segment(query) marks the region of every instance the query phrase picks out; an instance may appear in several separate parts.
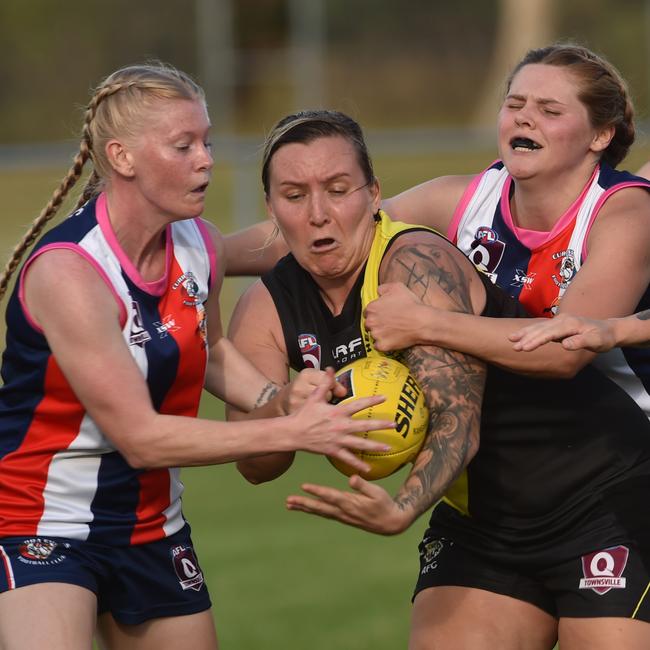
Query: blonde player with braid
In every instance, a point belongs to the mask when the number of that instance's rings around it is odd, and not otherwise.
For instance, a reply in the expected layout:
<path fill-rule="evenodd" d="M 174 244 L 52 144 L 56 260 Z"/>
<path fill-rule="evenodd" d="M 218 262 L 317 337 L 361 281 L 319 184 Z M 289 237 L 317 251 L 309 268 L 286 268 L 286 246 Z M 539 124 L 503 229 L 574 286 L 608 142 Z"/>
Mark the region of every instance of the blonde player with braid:
<path fill-rule="evenodd" d="M 206 586 L 181 509 L 182 486 L 176 467 L 227 462 L 259 454 L 299 449 L 332 455 L 366 470 L 350 450 L 386 448 L 351 434 L 362 430 L 392 426 L 388 421 L 352 421 L 351 414 L 382 399 L 361 399 L 349 407 L 329 405 L 327 394 L 341 390 L 328 372 L 313 371 L 282 390 L 268 381 L 222 337 L 218 299 L 223 276 L 221 236 L 215 228 L 200 218 L 213 164 L 209 138 L 210 125 L 202 91 L 188 76 L 168 66 L 149 64 L 121 68 L 99 85 L 86 111 L 79 154 L 51 200 L 20 243 L 0 279 L 2 294 L 25 253 L 55 213 L 90 159 L 93 169 L 76 212 L 41 237 L 22 267 L 7 309 L 7 343 L 2 365 L 3 386 L 0 390 L 0 647 L 4 649 L 53 649 L 90 648 L 96 625 L 101 648 L 217 648 L 217 640 Z M 196 418 L 202 387 L 239 408 L 266 418 L 224 423 Z"/>

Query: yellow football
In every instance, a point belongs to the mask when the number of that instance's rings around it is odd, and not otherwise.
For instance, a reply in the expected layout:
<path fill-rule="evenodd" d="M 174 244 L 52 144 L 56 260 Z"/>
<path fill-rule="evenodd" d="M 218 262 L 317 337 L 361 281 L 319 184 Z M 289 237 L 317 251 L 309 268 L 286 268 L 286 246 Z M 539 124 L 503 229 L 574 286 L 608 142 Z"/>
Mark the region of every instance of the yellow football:
<path fill-rule="evenodd" d="M 366 479 L 375 480 L 389 476 L 414 459 L 421 447 L 426 436 L 429 416 L 423 393 L 417 382 L 405 365 L 389 357 L 373 356 L 356 360 L 341 368 L 336 374 L 337 380 L 348 389 L 347 396 L 336 401 L 341 402 L 358 397 L 382 395 L 386 398 L 384 402 L 365 409 L 354 415 L 354 419 L 385 419 L 394 421 L 397 428 L 364 432 L 357 434 L 365 438 L 390 444 L 390 449 L 384 452 L 354 451 L 356 455 L 370 465 L 370 472 L 361 475 Z M 347 477 L 358 471 L 337 459 L 329 458 L 330 462 Z"/>

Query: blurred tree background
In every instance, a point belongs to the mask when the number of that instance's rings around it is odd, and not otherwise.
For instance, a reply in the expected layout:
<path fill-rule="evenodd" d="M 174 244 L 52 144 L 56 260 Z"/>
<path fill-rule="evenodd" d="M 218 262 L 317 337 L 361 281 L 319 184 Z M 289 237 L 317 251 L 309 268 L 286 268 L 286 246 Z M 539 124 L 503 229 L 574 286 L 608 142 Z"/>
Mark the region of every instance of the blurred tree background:
<path fill-rule="evenodd" d="M 505 73 L 525 49 L 555 40 L 575 40 L 607 56 L 628 79 L 641 121 L 647 120 L 650 103 L 650 2 L 644 0 L 468 0 L 453 3 L 436 0 L 242 0 L 126 0 L 99 1 L 2 0 L 0 10 L 0 143 L 44 142 L 76 138 L 80 115 L 73 115 L 71 106 L 85 104 L 91 87 L 116 67 L 150 58 L 163 59 L 193 74 L 207 88 L 216 126 L 237 134 L 261 134 L 280 116 L 311 101 L 347 111 L 369 129 L 485 124 L 494 113 Z M 300 29 L 299 20 L 312 21 Z M 304 89 L 311 83 L 311 97 Z"/>

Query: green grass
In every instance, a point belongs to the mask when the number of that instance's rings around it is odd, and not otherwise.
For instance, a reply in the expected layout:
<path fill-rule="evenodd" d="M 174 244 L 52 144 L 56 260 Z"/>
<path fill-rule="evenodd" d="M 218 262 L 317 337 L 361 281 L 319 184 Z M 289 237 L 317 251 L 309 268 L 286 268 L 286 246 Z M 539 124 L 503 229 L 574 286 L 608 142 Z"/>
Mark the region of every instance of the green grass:
<path fill-rule="evenodd" d="M 286 510 L 284 504 L 286 495 L 299 492 L 301 482 L 307 481 L 345 487 L 345 479 L 323 458 L 305 454 L 298 456 L 294 465 L 284 476 L 269 484 L 253 486 L 244 481 L 232 465 L 182 470 L 187 490 L 184 511 L 192 525 L 195 544 L 211 591 L 219 636 L 224 648 L 251 649 L 307 649 L 385 650 L 405 647 L 408 634 L 410 598 L 417 571 L 417 546 L 426 522 L 424 518 L 403 535 L 386 538 L 362 532 L 334 522 Z M 219 417 L 219 405 L 216 400 L 206 399 L 201 412 Z M 394 492 L 404 473 L 382 482 L 390 492 Z"/>

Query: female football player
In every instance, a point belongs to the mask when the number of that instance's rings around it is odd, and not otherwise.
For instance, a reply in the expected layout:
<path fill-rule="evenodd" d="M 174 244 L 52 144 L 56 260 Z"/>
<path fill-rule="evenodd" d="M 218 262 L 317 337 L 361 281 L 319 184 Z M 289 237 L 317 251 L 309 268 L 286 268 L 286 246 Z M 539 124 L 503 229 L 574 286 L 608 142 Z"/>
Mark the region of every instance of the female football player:
<path fill-rule="evenodd" d="M 327 454 L 365 469 L 351 451 L 386 447 L 351 435 L 367 428 L 350 415 L 378 399 L 359 400 L 348 407 L 328 405 L 325 398 L 336 389 L 331 374 L 314 372 L 269 400 L 277 388 L 237 352 L 222 334 L 218 299 L 223 277 L 223 247 L 219 231 L 201 218 L 213 163 L 210 147 L 210 126 L 203 91 L 183 72 L 158 64 L 129 66 L 116 71 L 98 86 L 86 110 L 80 149 L 68 174 L 16 249 L 0 281 L 3 294 L 18 263 L 77 180 L 89 159 L 94 169 L 75 213 L 42 237 L 23 266 L 7 309 L 7 346 L 3 356 L 0 413 L 0 648 L 90 648 L 97 619 L 101 647 L 125 650 L 141 648 L 217 648 L 209 597 L 181 507 L 182 485 L 177 467 L 228 462 L 257 454 L 299 449 Z M 226 423 L 196 418 L 202 388 L 242 409 L 271 419 Z M 298 410 L 287 416 L 290 402 L 317 387 Z M 392 422 L 370 420 L 370 429 L 391 426 Z"/>

